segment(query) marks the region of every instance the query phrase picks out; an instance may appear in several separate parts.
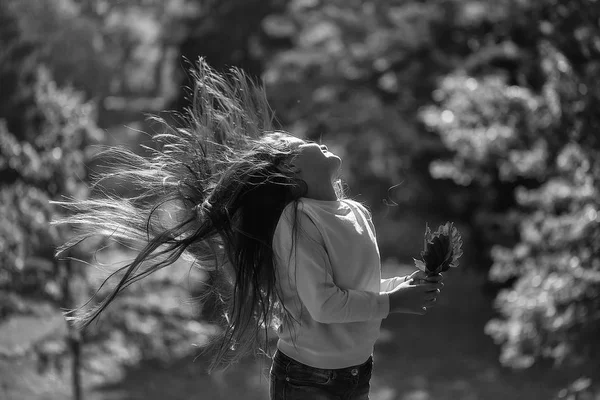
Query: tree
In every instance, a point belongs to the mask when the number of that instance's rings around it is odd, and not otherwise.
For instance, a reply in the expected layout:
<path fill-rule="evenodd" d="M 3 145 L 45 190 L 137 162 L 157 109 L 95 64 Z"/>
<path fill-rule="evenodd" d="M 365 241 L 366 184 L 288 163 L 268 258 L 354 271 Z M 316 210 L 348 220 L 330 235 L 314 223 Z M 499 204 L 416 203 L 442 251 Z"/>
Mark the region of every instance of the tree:
<path fill-rule="evenodd" d="M 85 146 L 92 141 L 97 141 L 102 137 L 96 125 L 93 104 L 84 102 L 81 95 L 70 89 L 58 88 L 47 70 L 35 63 L 39 48 L 34 43 L 24 39 L 12 7 L 14 3 L 4 3 L 0 8 L 0 18 L 3 22 L 0 40 L 7 51 L 0 55 L 0 65 L 4 66 L 0 80 L 7 83 L 7 90 L 3 90 L 0 111 L 0 173 L 2 177 L 0 189 L 0 247 L 1 251 L 0 292 L 1 298 L 0 321 L 17 314 L 32 314 L 74 307 L 79 301 L 77 294 L 84 282 L 81 271 L 74 269 L 70 261 L 53 258 L 55 247 L 68 238 L 68 232 L 51 225 L 50 221 L 59 214 L 49 201 L 62 196 L 82 197 L 86 194 Z M 78 333 L 70 328 L 64 352 L 71 353 L 74 394 L 75 399 L 81 398 L 80 367 L 80 339 Z M 42 360 L 48 355 L 40 354 Z"/>
<path fill-rule="evenodd" d="M 181 38 L 176 20 L 190 17 L 177 1 L 84 1 L 60 0 L 56 2 L 7 0 L 0 5 L 0 177 L 0 329 L 27 318 L 42 322 L 48 314 L 53 316 L 51 329 L 57 337 L 38 336 L 24 348 L 24 355 L 39 359 L 38 369 L 43 371 L 62 366 L 64 360 L 72 360 L 72 385 L 76 399 L 82 396 L 81 374 L 87 382 L 115 378 L 142 360 L 167 362 L 182 358 L 198 351 L 191 343 L 201 344 L 213 331 L 207 324 L 197 321 L 194 307 L 186 307 L 180 303 L 197 293 L 196 282 L 200 285 L 201 279 L 185 264 L 164 275 L 159 274 L 125 293 L 98 326 L 82 334 L 63 322 L 62 311 L 83 305 L 99 285 L 98 270 L 118 263 L 132 254 L 122 245 L 106 246 L 90 243 L 56 259 L 54 251 L 69 238 L 71 227 L 50 224 L 66 211 L 51 204 L 49 200 L 80 199 L 90 195 L 88 172 L 102 167 L 103 160 L 92 160 L 94 151 L 89 144 L 105 142 L 105 137 L 96 124 L 104 104 L 124 103 L 127 109 L 118 116 L 102 114 L 104 126 L 129 118 L 142 119 L 140 110 L 154 110 L 154 100 L 167 96 L 174 62 L 173 49 Z M 115 185 L 101 188 L 107 191 L 118 190 L 119 182 L 110 182 Z M 192 284 L 182 285 L 187 278 Z"/>
<path fill-rule="evenodd" d="M 3 318 L 15 313 L 35 313 L 41 304 L 47 303 L 56 310 L 74 308 L 82 299 L 76 294 L 84 283 L 83 270 L 75 268 L 70 260 L 55 259 L 53 255 L 56 247 L 68 237 L 68 232 L 51 225 L 51 221 L 60 213 L 49 202 L 62 196 L 82 197 L 86 195 L 87 187 L 84 183 L 86 173 L 84 161 L 87 157 L 84 151 L 85 144 L 100 137 L 94 121 L 92 105 L 84 103 L 79 95 L 68 89 L 58 89 L 45 70 L 41 69 L 35 83 L 35 106 L 42 120 L 36 122 L 39 134 L 31 141 L 21 141 L 7 129 L 4 123 L 0 126 L 0 167 L 14 179 L 9 183 L 5 182 L 0 189 L 2 228 L 0 234 L 0 245 L 4 250 L 2 254 L 3 272 L 0 287 L 10 301 L 3 304 Z M 80 340 L 78 332 L 70 329 L 66 348 L 72 354 L 75 398 L 80 398 L 79 366 L 80 360 Z"/>
<path fill-rule="evenodd" d="M 466 62 L 442 80 L 435 93 L 437 104 L 424 110 L 421 115 L 425 124 L 440 135 L 445 145 L 453 151 L 453 157 L 430 165 L 433 175 L 470 186 L 480 194 L 479 222 L 501 221 L 504 228 L 503 242 L 492 246 L 490 278 L 494 281 L 507 283 L 508 287 L 499 293 L 496 304 L 501 316 L 489 322 L 485 330 L 502 346 L 501 362 L 514 367 L 530 367 L 536 360 L 549 359 L 561 365 L 587 365 L 599 356 L 597 339 L 600 332 L 600 201 L 600 141 L 598 137 L 600 94 L 597 78 L 600 67 L 600 30 L 597 24 L 600 8 L 594 1 L 564 3 L 548 0 L 532 3 L 508 1 L 500 3 L 514 17 L 499 25 L 504 34 L 495 36 L 494 46 L 503 48 L 513 61 L 511 69 L 493 63 L 491 59 L 482 57 L 471 63 Z"/>

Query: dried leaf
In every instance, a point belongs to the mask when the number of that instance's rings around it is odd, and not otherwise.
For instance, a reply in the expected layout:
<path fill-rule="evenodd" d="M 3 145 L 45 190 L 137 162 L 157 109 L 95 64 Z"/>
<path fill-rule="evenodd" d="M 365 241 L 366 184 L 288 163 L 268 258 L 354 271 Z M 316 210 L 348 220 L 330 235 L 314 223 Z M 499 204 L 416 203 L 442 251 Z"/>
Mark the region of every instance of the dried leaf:
<path fill-rule="evenodd" d="M 426 268 L 426 267 L 423 261 L 416 259 L 413 258 L 415 265 L 418 269 L 424 272 L 425 272 Z"/>
<path fill-rule="evenodd" d="M 427 224 L 424 237 L 424 249 L 421 253 L 421 260 L 415 260 L 415 265 L 420 269 L 430 274 L 436 274 L 440 272 L 445 271 L 451 267 L 454 268 L 459 265 L 458 259 L 462 256 L 462 239 L 458 230 L 451 221 L 439 226 L 437 230 L 433 233 Z"/>

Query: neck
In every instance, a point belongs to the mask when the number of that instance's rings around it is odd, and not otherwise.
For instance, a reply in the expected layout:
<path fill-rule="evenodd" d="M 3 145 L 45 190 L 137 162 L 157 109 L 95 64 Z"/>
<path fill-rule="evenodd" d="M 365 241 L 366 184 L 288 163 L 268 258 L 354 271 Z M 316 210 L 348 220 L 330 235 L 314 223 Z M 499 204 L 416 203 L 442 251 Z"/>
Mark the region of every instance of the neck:
<path fill-rule="evenodd" d="M 333 201 L 339 200 L 338 199 L 333 183 L 328 184 L 330 185 L 310 185 L 306 194 L 306 197 L 311 198 L 316 200 Z"/>

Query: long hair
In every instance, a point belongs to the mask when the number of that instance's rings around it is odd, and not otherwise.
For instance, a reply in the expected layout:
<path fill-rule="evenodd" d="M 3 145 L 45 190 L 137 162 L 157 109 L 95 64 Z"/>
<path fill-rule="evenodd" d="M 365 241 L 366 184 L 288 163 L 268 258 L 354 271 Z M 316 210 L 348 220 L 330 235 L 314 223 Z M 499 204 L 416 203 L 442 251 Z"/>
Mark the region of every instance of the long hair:
<path fill-rule="evenodd" d="M 295 177 L 289 162 L 296 152 L 282 138 L 286 133 L 272 130 L 273 114 L 267 102 L 264 89 L 250 80 L 239 70 L 233 69 L 228 76 L 217 74 L 201 59 L 192 73 L 194 80 L 192 105 L 180 119 L 184 123 L 182 127 L 173 127 L 161 118 L 153 118 L 164 127 L 164 132 L 154 135 L 155 148 L 147 148 L 151 155 L 145 157 L 123 148 L 109 148 L 100 155 L 110 157 L 113 167 L 95 178 L 93 187 L 101 187 L 107 178 L 125 181 L 136 193 L 130 196 L 111 195 L 103 189 L 98 197 L 85 200 L 58 202 L 69 211 L 67 218 L 57 222 L 77 227 L 77 235 L 57 250 L 57 256 L 88 238 L 99 236 L 120 242 L 135 243 L 139 251 L 133 261 L 119 269 L 105 280 L 102 286 L 112 277 L 122 275 L 113 290 L 92 308 L 73 313 L 71 318 L 78 327 L 85 328 L 103 312 L 123 290 L 140 279 L 172 264 L 182 256 L 191 256 L 195 263 L 209 273 L 209 289 L 222 331 L 212 342 L 213 358 L 209 369 L 227 366 L 261 346 L 267 338 L 267 331 L 277 309 L 281 310 L 277 295 L 272 240 L 279 217 L 286 206 L 301 197 L 303 185 Z"/>

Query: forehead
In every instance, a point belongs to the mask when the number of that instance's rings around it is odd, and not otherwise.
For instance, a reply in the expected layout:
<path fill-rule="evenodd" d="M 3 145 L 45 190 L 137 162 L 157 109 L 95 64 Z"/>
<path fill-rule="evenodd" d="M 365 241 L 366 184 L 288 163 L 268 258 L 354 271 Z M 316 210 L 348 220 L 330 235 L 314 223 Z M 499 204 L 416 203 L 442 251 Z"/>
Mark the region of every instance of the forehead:
<path fill-rule="evenodd" d="M 276 143 L 284 146 L 292 150 L 297 149 L 301 145 L 306 143 L 305 141 L 290 134 L 286 132 L 275 132 L 275 133 L 268 135 L 266 139 L 274 144 Z"/>
<path fill-rule="evenodd" d="M 303 144 L 305 144 L 305 141 L 291 135 L 287 135 L 287 136 L 282 137 L 282 141 L 291 148 L 296 149 Z"/>

